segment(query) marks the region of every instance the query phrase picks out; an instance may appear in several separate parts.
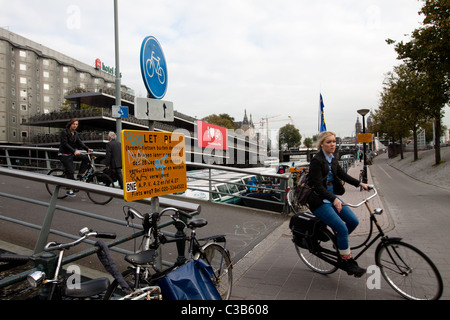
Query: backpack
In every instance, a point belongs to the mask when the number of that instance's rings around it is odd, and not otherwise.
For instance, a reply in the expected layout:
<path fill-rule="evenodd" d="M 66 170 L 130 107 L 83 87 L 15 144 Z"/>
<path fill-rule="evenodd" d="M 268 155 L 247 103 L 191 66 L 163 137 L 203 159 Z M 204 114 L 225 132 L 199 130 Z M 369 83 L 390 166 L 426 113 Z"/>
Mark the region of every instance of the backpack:
<path fill-rule="evenodd" d="M 307 202 L 310 195 L 312 191 L 312 186 L 311 188 L 308 184 L 309 180 L 309 174 L 303 174 L 300 179 L 298 184 L 296 187 L 294 194 L 294 198 L 297 202 L 299 205 L 303 206 L 307 205 Z"/>
<path fill-rule="evenodd" d="M 326 241 L 330 239 L 321 231 L 326 229 L 326 224 L 318 218 L 309 212 L 302 212 L 292 216 L 290 220 L 289 227 L 293 235 L 293 242 L 298 246 L 302 248 L 307 249 L 314 251 L 314 247 L 319 241 Z"/>

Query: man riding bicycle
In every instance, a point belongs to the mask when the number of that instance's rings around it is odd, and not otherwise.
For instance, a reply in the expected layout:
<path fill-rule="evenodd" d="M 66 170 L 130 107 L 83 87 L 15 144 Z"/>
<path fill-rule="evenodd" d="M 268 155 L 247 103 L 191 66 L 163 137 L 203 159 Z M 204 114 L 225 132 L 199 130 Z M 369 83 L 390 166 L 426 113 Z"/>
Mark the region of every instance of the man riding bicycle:
<path fill-rule="evenodd" d="M 73 118 L 66 124 L 66 128 L 61 132 L 60 139 L 60 144 L 58 156 L 64 167 L 65 171 L 66 178 L 74 180 L 74 161 L 81 161 L 81 163 L 77 177 L 79 180 L 85 172 L 89 166 L 89 157 L 85 154 L 81 154 L 80 149 L 84 150 L 88 152 L 92 152 L 80 139 L 78 134 L 76 130 L 79 124 L 78 119 Z M 75 194 L 72 190 L 68 190 L 65 194 L 74 198 Z"/>

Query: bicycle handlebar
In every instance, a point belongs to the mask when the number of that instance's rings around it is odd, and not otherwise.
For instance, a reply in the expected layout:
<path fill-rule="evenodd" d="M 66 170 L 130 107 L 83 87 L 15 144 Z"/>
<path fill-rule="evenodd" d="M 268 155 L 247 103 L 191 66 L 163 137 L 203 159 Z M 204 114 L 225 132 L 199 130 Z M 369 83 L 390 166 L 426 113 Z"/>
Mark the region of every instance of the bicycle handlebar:
<path fill-rule="evenodd" d="M 365 199 L 361 202 L 357 204 L 353 204 L 345 202 L 345 205 L 355 208 L 360 206 L 368 201 L 377 195 L 377 191 L 373 185 L 369 185 L 369 190 L 373 190 L 374 192 L 375 193 Z"/>
<path fill-rule="evenodd" d="M 54 251 L 58 250 L 67 249 L 76 245 L 80 243 L 84 240 L 89 237 L 103 238 L 108 239 L 115 239 L 117 234 L 113 233 L 97 232 L 90 230 L 87 228 L 83 228 L 80 232 L 81 237 L 72 242 L 66 243 L 49 242 L 44 248 L 44 251 L 48 252 L 50 251 Z"/>
<path fill-rule="evenodd" d="M 136 217 L 142 220 L 146 220 L 146 215 L 141 214 L 138 210 L 131 207 L 127 207 L 126 206 L 127 210 L 125 213 L 125 218 L 127 222 L 129 218 L 133 219 Z M 190 214 L 173 207 L 169 207 L 160 211 L 160 213 L 155 212 L 153 215 L 156 216 L 157 214 L 157 218 L 161 217 L 165 212 L 169 211 L 173 211 L 177 214 L 179 214 L 186 217 L 187 218 L 193 218 Z"/>

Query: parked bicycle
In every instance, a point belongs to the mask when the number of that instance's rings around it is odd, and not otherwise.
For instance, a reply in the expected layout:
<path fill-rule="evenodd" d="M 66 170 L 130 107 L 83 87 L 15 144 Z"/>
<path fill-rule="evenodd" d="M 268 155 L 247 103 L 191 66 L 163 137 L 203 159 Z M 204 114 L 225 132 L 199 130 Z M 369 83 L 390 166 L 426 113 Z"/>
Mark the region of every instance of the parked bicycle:
<path fill-rule="evenodd" d="M 87 155 L 89 158 L 89 166 L 85 174 L 81 177 L 81 181 L 94 184 L 101 186 L 114 187 L 114 183 L 110 176 L 102 171 L 96 171 L 94 165 L 94 158 L 91 154 L 87 153 Z M 93 192 L 87 192 L 87 195 L 91 201 L 97 204 L 104 205 L 110 202 L 114 198 L 111 196 L 105 195 Z M 65 170 L 61 168 L 56 168 L 49 171 L 48 175 L 61 178 L 66 178 Z M 60 188 L 58 194 L 58 199 L 62 199 L 67 197 L 66 191 L 64 188 Z M 55 189 L 55 185 L 48 183 L 47 182 L 46 187 L 48 192 L 52 195 Z M 74 190 L 74 192 L 78 192 L 80 190 Z"/>
<path fill-rule="evenodd" d="M 345 204 L 352 207 L 359 207 L 364 203 L 370 214 L 370 230 L 366 239 L 359 245 L 351 248 L 352 252 L 357 249 L 364 248 L 354 257 L 355 261 L 378 240 L 380 240 L 375 251 L 375 263 L 380 269 L 382 275 L 389 285 L 404 298 L 412 300 L 436 300 L 441 297 L 443 290 L 443 281 L 437 268 L 430 258 L 421 251 L 410 244 L 403 242 L 401 238 L 388 237 L 383 231 L 377 220 L 375 215 L 381 215 L 384 210 L 380 209 L 371 210 L 368 201 L 377 195 L 376 189 L 370 186 L 375 193 L 357 204 Z M 341 266 L 341 260 L 337 245 L 336 234 L 310 212 L 292 216 L 290 223 L 296 251 L 303 262 L 313 271 L 323 274 L 329 274 L 334 272 Z M 374 224 L 379 232 L 371 241 Z"/>
<path fill-rule="evenodd" d="M 115 239 L 116 235 L 112 233 L 103 233 L 92 231 L 87 228 L 82 228 L 79 233 L 80 237 L 72 242 L 64 243 L 50 242 L 45 246 L 43 254 L 38 256 L 31 256 L 12 254 L 0 254 L 0 262 L 21 263 L 29 263 L 36 268 L 27 277 L 28 282 L 32 288 L 39 290 L 39 299 L 46 300 L 79 299 L 79 300 L 96 298 L 101 299 L 110 284 L 109 278 L 104 277 L 100 278 L 78 283 L 69 283 L 68 278 L 62 276 L 62 268 L 64 252 L 68 249 L 79 244 L 89 237 Z M 59 251 L 58 255 L 53 251 Z"/>
<path fill-rule="evenodd" d="M 192 260 L 201 259 L 211 266 L 213 270 L 211 279 L 222 298 L 223 299 L 229 299 L 231 294 L 232 282 L 232 263 L 228 251 L 225 247 L 226 241 L 225 236 L 219 235 L 209 237 L 201 239 L 197 239 L 196 234 L 196 229 L 207 225 L 207 220 L 200 218 L 194 218 L 189 214 L 175 208 L 165 208 L 160 213 L 156 212 L 151 215 L 147 213 L 143 215 L 136 210 L 130 207 L 126 207 L 125 218 L 128 223 L 130 219 L 137 218 L 141 219 L 144 230 L 143 235 L 143 247 L 141 252 L 125 256 L 125 260 L 130 263 L 130 267 L 122 273 L 123 277 L 127 280 L 129 285 L 136 291 L 156 289 L 156 296 L 160 295 L 157 289 L 157 281 L 178 267 Z M 189 242 L 188 259 L 180 259 L 172 266 L 165 269 L 160 268 L 156 263 L 157 253 L 156 249 L 165 244 L 172 242 L 176 242 L 178 246 L 183 242 Z M 179 236 L 175 235 L 174 239 L 168 239 L 160 230 L 158 226 L 161 217 L 166 213 L 171 211 L 174 213 L 169 217 L 173 220 L 177 230 L 181 230 L 187 227 L 191 230 L 190 235 Z M 105 299 L 121 299 L 126 294 L 118 282 L 114 280 L 105 295 Z M 217 244 L 224 243 L 224 246 Z"/>

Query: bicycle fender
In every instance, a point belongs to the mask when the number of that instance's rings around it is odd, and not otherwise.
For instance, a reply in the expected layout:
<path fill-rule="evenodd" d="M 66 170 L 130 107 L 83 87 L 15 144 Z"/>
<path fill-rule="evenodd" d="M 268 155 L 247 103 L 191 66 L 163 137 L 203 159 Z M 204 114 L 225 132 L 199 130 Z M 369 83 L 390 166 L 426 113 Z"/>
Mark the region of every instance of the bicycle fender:
<path fill-rule="evenodd" d="M 402 238 L 398 237 L 392 237 L 394 238 L 389 238 L 381 241 L 377 246 L 375 252 L 375 257 L 377 256 L 379 251 L 384 244 L 387 243 L 397 243 L 401 242 Z"/>
<path fill-rule="evenodd" d="M 199 239 L 197 240 L 202 241 L 206 241 L 213 240 L 215 242 L 226 242 L 226 236 L 224 235 L 213 235 L 215 236 L 210 236 L 205 238 Z"/>
<path fill-rule="evenodd" d="M 231 255 L 228 249 L 221 247 L 224 249 L 224 253 L 228 258 L 230 262 L 231 260 L 231 263 L 229 267 L 231 269 L 233 269 L 233 265 L 231 257 Z M 204 252 L 208 246 L 214 245 L 214 243 L 212 242 L 210 242 L 201 247 L 202 252 Z M 216 245 L 219 246 L 221 245 Z"/>

